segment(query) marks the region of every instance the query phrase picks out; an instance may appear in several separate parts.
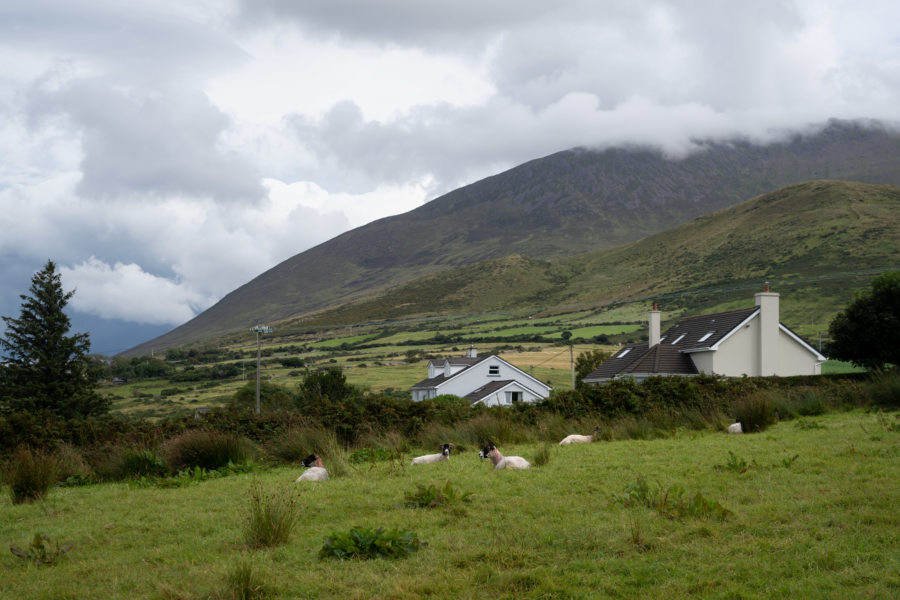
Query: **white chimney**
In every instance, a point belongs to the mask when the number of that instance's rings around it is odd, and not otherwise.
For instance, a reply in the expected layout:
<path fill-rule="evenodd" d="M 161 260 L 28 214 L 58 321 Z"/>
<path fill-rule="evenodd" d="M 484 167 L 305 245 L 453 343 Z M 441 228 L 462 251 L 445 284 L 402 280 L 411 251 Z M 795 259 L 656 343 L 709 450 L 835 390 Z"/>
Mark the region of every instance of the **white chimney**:
<path fill-rule="evenodd" d="M 469 358 L 477 358 L 477 351 L 474 345 L 470 345 L 470 346 L 467 350 L 466 357 Z"/>
<path fill-rule="evenodd" d="M 661 314 L 655 301 L 652 309 L 649 313 L 649 327 L 648 344 L 650 348 L 658 344 L 660 340 L 660 334 Z"/>
<path fill-rule="evenodd" d="M 763 292 L 755 294 L 755 304 L 760 308 L 759 337 L 759 376 L 767 376 L 776 375 L 779 353 L 778 343 L 779 337 L 779 293 L 770 292 L 768 281 Z"/>

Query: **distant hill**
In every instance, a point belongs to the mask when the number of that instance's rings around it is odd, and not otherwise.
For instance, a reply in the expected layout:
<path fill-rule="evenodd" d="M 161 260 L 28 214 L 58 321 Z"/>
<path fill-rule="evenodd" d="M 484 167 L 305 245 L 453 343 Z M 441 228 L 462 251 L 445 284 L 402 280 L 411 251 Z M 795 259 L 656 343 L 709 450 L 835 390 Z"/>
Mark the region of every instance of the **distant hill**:
<path fill-rule="evenodd" d="M 783 293 L 789 290 L 791 302 L 784 305 L 785 314 L 796 322 L 808 321 L 809 315 L 797 312 L 814 310 L 817 317 L 837 312 L 876 272 L 900 268 L 900 187 L 835 181 L 810 181 L 786 187 L 693 220 L 674 228 L 616 248 L 548 261 L 512 256 L 494 259 L 425 277 L 394 288 L 375 298 L 351 303 L 304 320 L 304 324 L 334 324 L 446 314 L 568 307 L 593 307 L 633 300 L 659 300 L 667 311 L 682 309 L 702 310 L 722 304 L 752 305 L 752 293 L 760 290 L 767 279 Z"/>
<path fill-rule="evenodd" d="M 332 309 L 348 302 L 374 298 L 390 288 L 456 268 L 515 255 L 532 269 L 549 269 L 548 280 L 561 282 L 567 278 L 555 270 L 582 267 L 558 261 L 564 257 L 620 246 L 790 184 L 817 178 L 900 185 L 900 134 L 876 124 L 864 125 L 835 121 L 813 135 L 796 135 L 785 142 L 760 146 L 743 141 L 704 144 L 704 149 L 678 161 L 650 149 L 620 148 L 598 151 L 574 149 L 538 159 L 446 194 L 408 213 L 375 221 L 290 258 L 227 295 L 220 302 L 187 323 L 124 354 L 133 355 L 210 338 L 252 326 L 258 320 L 270 322 Z M 585 294 L 573 290 L 561 295 L 575 300 Z M 553 268 L 541 264 L 554 259 Z"/>

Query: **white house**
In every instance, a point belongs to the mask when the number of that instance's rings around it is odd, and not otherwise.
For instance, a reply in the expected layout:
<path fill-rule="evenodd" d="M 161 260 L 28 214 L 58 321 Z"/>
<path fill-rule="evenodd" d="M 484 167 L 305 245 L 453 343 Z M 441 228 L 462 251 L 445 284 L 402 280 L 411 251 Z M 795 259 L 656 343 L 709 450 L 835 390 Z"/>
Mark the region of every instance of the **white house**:
<path fill-rule="evenodd" d="M 475 348 L 470 346 L 465 357 L 454 357 L 428 361 L 428 377 L 411 387 L 412 398 L 415 402 L 445 394 L 450 394 L 468 399 L 472 405 L 481 404 L 488 406 L 508 406 L 518 402 L 531 403 L 538 402 L 548 397 L 552 388 L 499 357 L 495 355 L 478 356 Z"/>
<path fill-rule="evenodd" d="M 727 376 L 770 376 L 815 375 L 821 373 L 821 365 L 827 358 L 779 321 L 779 294 L 771 292 L 767 284 L 764 292 L 755 294 L 755 307 L 719 313 L 685 318 L 660 335 L 660 314 L 655 304 L 649 315 L 649 329 L 648 342 L 628 345 L 620 349 L 582 380 L 587 383 L 602 383 L 615 378 L 632 377 L 640 382 L 650 376 L 712 374 Z"/>

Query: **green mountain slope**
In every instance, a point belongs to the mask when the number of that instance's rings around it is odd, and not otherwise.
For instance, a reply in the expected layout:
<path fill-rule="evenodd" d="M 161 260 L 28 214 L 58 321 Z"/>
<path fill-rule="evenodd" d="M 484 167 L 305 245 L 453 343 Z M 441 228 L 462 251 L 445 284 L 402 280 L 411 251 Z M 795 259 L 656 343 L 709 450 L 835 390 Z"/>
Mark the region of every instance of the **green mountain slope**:
<path fill-rule="evenodd" d="M 459 313 L 596 306 L 637 299 L 658 299 L 672 308 L 701 309 L 732 301 L 743 306 L 766 280 L 791 295 L 793 301 L 785 306 L 786 313 L 810 310 L 834 314 L 874 272 L 900 267 L 900 187 L 831 181 L 813 181 L 789 186 L 697 219 L 672 229 L 617 248 L 548 261 L 512 256 L 491 260 L 410 282 L 369 300 L 352 303 L 304 320 L 308 324 L 358 323 L 372 320 Z"/>
<path fill-rule="evenodd" d="M 900 134 L 879 126 L 834 122 L 820 132 L 761 147 L 744 142 L 705 145 L 704 150 L 678 161 L 646 149 L 570 150 L 536 160 L 442 196 L 411 212 L 370 223 L 290 258 L 227 295 L 221 301 L 186 324 L 125 354 L 134 355 L 242 330 L 261 320 L 268 322 L 306 315 L 377 295 L 395 286 L 456 268 L 516 254 L 537 262 L 620 246 L 785 185 L 816 178 L 827 178 L 900 185 Z M 556 278 L 566 276 L 547 273 L 550 289 Z"/>

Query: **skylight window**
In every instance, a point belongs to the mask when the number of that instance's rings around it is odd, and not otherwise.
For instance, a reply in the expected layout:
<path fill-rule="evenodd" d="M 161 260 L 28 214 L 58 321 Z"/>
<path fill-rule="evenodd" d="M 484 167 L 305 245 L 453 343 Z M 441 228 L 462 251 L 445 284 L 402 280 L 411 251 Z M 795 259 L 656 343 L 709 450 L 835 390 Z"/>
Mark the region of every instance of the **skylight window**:
<path fill-rule="evenodd" d="M 708 339 L 713 335 L 714 331 L 710 331 L 704 335 L 698 340 L 701 342 L 705 341 Z"/>
<path fill-rule="evenodd" d="M 684 338 L 686 334 L 682 334 L 674 340 L 671 344 L 674 345 L 676 344 Z"/>
<path fill-rule="evenodd" d="M 617 354 L 617 358 L 621 358 L 623 357 L 631 351 L 631 348 L 627 348 L 618 355 Z"/>

